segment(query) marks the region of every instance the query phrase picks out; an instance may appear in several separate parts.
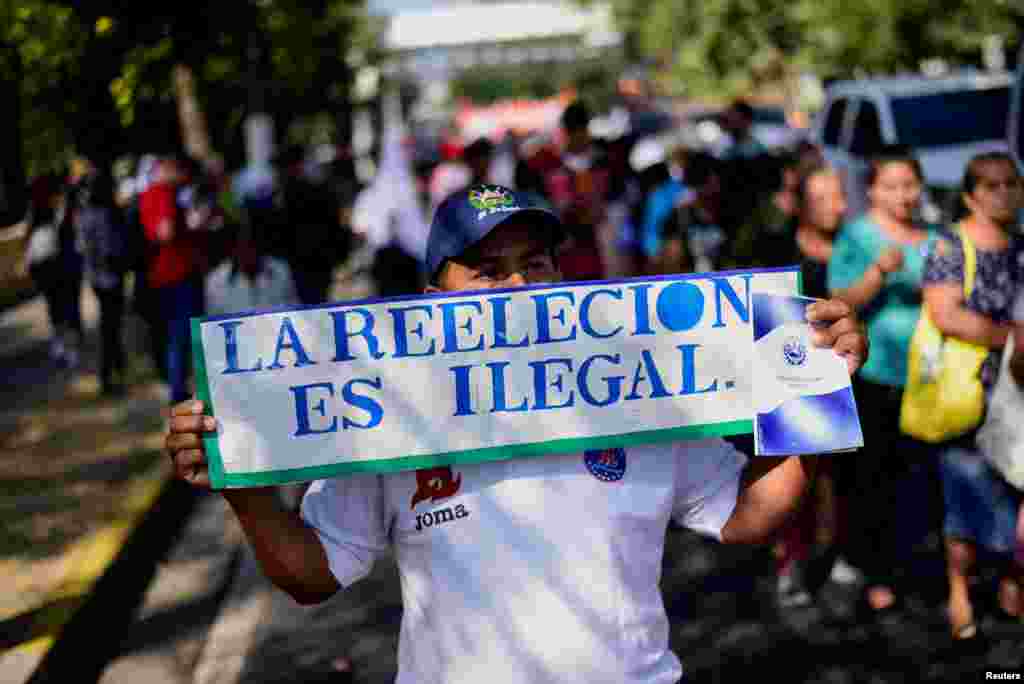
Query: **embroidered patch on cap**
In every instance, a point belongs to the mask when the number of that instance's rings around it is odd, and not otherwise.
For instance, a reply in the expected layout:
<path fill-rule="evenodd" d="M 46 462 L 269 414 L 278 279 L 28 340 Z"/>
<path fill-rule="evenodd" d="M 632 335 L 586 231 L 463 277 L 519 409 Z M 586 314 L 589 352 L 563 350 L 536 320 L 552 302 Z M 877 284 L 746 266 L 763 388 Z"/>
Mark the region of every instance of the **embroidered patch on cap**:
<path fill-rule="evenodd" d="M 584 452 L 584 463 L 592 475 L 605 482 L 614 482 L 622 479 L 626 470 L 626 455 L 623 448 L 613 448 L 615 449 L 595 450 Z"/>
<path fill-rule="evenodd" d="M 511 193 L 503 187 L 495 185 L 481 185 L 470 190 L 468 196 L 469 205 L 478 210 L 477 220 L 481 220 L 495 213 L 516 211 L 522 208 L 515 204 L 515 200 Z"/>

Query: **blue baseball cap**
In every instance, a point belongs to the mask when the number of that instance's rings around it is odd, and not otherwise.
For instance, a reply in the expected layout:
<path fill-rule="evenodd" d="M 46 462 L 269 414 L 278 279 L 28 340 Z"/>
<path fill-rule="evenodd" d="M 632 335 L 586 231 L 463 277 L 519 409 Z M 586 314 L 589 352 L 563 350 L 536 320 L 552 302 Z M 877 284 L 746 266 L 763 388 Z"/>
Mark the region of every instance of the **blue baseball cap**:
<path fill-rule="evenodd" d="M 458 256 L 485 237 L 492 231 L 512 218 L 532 215 L 541 220 L 550 230 L 552 244 L 558 244 L 564 235 L 560 220 L 543 199 L 531 193 L 518 192 L 499 185 L 481 184 L 453 193 L 440 204 L 434 215 L 427 244 L 426 259 L 430 279 L 434 280 L 446 260 Z"/>

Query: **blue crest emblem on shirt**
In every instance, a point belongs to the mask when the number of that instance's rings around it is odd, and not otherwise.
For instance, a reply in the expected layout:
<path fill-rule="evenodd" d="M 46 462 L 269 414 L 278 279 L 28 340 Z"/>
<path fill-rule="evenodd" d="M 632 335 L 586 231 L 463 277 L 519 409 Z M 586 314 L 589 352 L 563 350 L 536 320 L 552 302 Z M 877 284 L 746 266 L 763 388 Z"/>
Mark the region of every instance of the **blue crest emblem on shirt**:
<path fill-rule="evenodd" d="M 802 340 L 796 337 L 790 337 L 785 340 L 783 344 L 783 355 L 787 364 L 791 366 L 801 366 L 807 361 L 807 349 Z"/>
<path fill-rule="evenodd" d="M 584 462 L 590 473 L 600 480 L 607 482 L 614 482 L 622 479 L 626 470 L 626 455 L 623 448 L 599 450 L 589 450 L 584 452 Z"/>

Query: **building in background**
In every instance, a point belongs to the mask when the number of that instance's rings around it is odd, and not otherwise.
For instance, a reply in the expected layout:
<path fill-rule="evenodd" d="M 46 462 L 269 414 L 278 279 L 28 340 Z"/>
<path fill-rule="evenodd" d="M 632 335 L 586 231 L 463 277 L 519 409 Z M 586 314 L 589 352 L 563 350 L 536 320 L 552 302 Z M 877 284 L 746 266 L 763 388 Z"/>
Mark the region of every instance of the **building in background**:
<path fill-rule="evenodd" d="M 613 28 L 611 9 L 607 3 L 594 3 L 585 9 L 572 2 L 462 2 L 458 3 L 438 3 L 428 9 L 395 12 L 390 18 L 384 44 L 392 57 L 390 67 L 393 73 L 416 76 L 429 83 L 445 79 L 457 70 L 478 66 L 541 64 L 556 62 L 573 63 L 589 59 L 598 59 L 621 44 L 621 37 Z"/>
<path fill-rule="evenodd" d="M 547 71 L 548 81 L 553 67 L 584 67 L 620 57 L 621 36 L 614 29 L 610 4 L 598 2 L 583 7 L 573 2 L 474 2 L 438 3 L 428 8 L 392 11 L 383 40 L 387 56 L 383 72 L 391 80 L 416 83 L 419 95 L 415 108 L 414 119 L 442 118 L 450 112 L 452 80 L 469 71 L 493 75 L 495 88 L 510 87 L 503 75 L 519 75 L 531 68 Z M 497 136 L 478 121 L 471 137 L 483 135 Z M 520 117 L 536 118 L 536 111 L 518 113 Z M 557 112 L 550 123 L 557 123 Z"/>

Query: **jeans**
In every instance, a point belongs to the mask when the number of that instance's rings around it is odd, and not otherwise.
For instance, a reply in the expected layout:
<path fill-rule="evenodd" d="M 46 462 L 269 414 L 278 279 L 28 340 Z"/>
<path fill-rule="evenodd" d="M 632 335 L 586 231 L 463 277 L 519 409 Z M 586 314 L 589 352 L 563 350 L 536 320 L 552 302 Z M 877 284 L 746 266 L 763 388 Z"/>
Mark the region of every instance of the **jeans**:
<path fill-rule="evenodd" d="M 945 517 L 944 534 L 948 538 L 970 541 L 979 547 L 993 553 L 1011 556 L 1017 551 L 1017 519 L 1024 495 L 1007 482 L 987 463 L 970 436 L 941 446 L 940 464 L 945 500 Z"/>
<path fill-rule="evenodd" d="M 167 322 L 166 361 L 167 379 L 171 392 L 171 401 L 175 403 L 186 400 L 189 396 L 188 379 L 190 368 L 191 340 L 190 335 L 190 318 L 202 314 L 202 288 L 196 280 L 187 280 L 180 283 L 162 287 L 157 290 L 160 313 Z"/>

